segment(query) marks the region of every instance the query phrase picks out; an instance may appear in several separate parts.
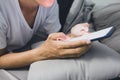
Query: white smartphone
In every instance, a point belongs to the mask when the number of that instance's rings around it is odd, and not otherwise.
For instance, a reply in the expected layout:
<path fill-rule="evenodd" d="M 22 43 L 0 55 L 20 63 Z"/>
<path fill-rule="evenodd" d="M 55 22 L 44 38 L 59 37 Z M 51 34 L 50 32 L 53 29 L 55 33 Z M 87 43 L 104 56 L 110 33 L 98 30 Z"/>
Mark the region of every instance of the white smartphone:
<path fill-rule="evenodd" d="M 110 37 L 115 30 L 115 27 L 111 26 L 113 27 L 110 27 L 97 31 L 84 35 L 79 37 L 73 38 L 72 38 L 66 41 L 74 41 L 83 40 L 87 39 L 92 41 L 99 40 L 101 39 Z"/>

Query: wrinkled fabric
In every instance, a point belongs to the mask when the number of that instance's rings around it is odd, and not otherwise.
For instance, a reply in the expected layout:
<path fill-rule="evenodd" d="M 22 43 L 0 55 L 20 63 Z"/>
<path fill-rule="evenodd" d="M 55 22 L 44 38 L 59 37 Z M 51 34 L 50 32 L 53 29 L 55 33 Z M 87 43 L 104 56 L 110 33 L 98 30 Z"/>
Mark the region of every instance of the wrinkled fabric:
<path fill-rule="evenodd" d="M 112 3 L 114 4 L 110 4 L 100 9 L 96 10 L 93 11 L 93 17 L 92 18 L 95 31 L 96 30 L 98 30 L 113 26 L 117 29 L 116 30 L 111 37 L 101 40 L 101 42 L 112 48 L 118 52 L 120 53 L 120 3 Z"/>

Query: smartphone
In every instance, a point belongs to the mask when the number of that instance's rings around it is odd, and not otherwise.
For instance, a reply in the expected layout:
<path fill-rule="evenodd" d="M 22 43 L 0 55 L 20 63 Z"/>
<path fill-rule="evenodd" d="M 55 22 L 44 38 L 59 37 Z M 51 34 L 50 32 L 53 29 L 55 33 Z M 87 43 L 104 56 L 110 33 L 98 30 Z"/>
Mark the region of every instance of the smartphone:
<path fill-rule="evenodd" d="M 83 40 L 87 39 L 92 41 L 99 40 L 110 37 L 113 33 L 115 31 L 115 27 L 113 26 L 111 27 L 110 27 L 97 31 L 87 34 L 86 34 L 82 36 L 69 39 L 68 41 L 74 41 Z"/>

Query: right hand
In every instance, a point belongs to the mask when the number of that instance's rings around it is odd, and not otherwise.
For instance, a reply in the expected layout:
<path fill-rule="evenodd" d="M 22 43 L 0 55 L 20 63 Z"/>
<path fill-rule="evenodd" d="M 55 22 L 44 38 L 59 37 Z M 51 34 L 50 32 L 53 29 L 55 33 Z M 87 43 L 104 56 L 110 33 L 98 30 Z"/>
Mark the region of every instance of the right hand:
<path fill-rule="evenodd" d="M 63 33 L 53 33 L 49 35 L 47 40 L 41 45 L 41 47 L 44 53 L 42 54 L 45 56 L 49 59 L 58 58 L 65 58 L 74 57 L 78 57 L 85 53 L 86 52 L 87 52 L 90 46 L 88 45 L 90 45 L 90 41 L 88 40 L 75 41 L 74 43 L 74 41 L 70 42 L 69 41 L 65 41 L 66 38 L 67 40 L 67 36 Z M 55 40 L 58 38 L 62 39 L 60 40 Z"/>

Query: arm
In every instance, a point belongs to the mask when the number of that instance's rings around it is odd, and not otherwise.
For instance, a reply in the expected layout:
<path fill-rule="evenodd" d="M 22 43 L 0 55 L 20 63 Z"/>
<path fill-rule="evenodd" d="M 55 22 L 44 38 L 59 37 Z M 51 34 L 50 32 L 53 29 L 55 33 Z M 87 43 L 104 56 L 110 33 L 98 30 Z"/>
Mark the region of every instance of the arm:
<path fill-rule="evenodd" d="M 8 53 L 3 54 L 5 50 L 6 49 L 1 48 L 0 53 L 1 51 L 0 55 L 1 53 L 0 60 L 0 68 L 13 68 L 22 67 L 30 64 L 36 61 L 48 59 L 61 58 L 73 57 L 77 57 L 83 54 L 87 51 L 89 46 L 88 45 L 87 41 L 81 41 L 73 42 L 57 41 L 53 39 L 57 38 L 55 36 L 59 37 L 57 36 L 61 34 L 60 33 L 58 34 L 51 34 L 48 38 L 41 46 L 31 50 L 23 52 L 17 53 L 12 53 L 6 54 Z M 46 24 L 45 22 L 46 25 L 44 26 L 51 24 L 51 23 L 51 20 L 49 23 L 49 20 L 50 20 L 54 17 L 50 16 L 48 20 L 47 18 Z M 52 23 L 55 22 L 56 22 L 56 21 L 56 20 L 57 19 L 57 21 L 58 23 L 58 18 L 56 17 Z M 6 40 L 2 38 L 5 36 L 5 33 L 1 39 L 2 39 L 4 40 L 0 40 L 0 41 L 4 41 Z M 66 37 L 65 36 L 65 35 L 62 34 L 62 36 Z M 60 27 L 59 26 L 58 30 L 55 31 L 58 31 Z M 51 25 L 54 26 L 54 24 Z M 51 32 L 52 31 L 48 32 L 51 33 Z M 3 45 L 6 46 L 8 45 Z"/>
<path fill-rule="evenodd" d="M 36 61 L 48 59 L 62 58 L 73 57 L 78 57 L 83 54 L 87 51 L 89 46 L 87 46 L 91 43 L 87 40 L 81 41 L 72 42 L 62 41 L 58 41 L 54 40 L 58 37 L 62 37 L 61 36 L 65 38 L 66 36 L 62 33 L 52 33 L 54 34 L 50 34 L 50 35 L 46 41 L 39 47 L 32 50 L 27 51 L 18 53 L 12 53 L 1 55 L 0 60 L 0 68 L 13 68 L 22 67 L 30 64 Z M 1 54 L 3 50 L 4 52 L 4 49 L 0 50 Z"/>
<path fill-rule="evenodd" d="M 0 68 L 14 68 L 26 66 L 32 63 L 33 62 L 37 61 L 36 56 L 37 58 L 36 53 L 38 53 L 38 51 L 40 51 L 39 54 L 41 54 L 40 48 L 39 50 L 37 49 L 32 49 L 34 50 L 24 51 L 26 52 L 15 53 L 11 53 L 7 54 L 7 53 L 3 55 L 0 56 Z M 6 49 L 1 49 L 0 52 L 1 53 Z M 42 60 L 42 55 L 41 58 Z"/>

